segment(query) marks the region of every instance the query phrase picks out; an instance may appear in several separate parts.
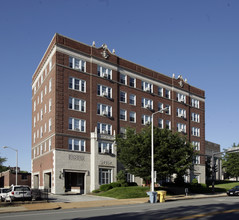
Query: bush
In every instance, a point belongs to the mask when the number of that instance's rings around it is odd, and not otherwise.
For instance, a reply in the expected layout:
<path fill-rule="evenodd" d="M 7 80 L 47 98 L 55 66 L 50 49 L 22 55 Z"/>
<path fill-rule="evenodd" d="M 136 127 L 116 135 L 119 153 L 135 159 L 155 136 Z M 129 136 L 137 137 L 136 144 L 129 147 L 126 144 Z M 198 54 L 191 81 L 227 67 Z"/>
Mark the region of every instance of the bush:
<path fill-rule="evenodd" d="M 93 189 L 92 193 L 97 193 L 102 192 L 98 189 L 94 190 Z"/>
<path fill-rule="evenodd" d="M 100 191 L 107 191 L 113 188 L 110 184 L 105 184 L 100 186 Z"/>
<path fill-rule="evenodd" d="M 139 185 L 135 182 L 130 182 L 129 181 L 128 186 L 137 186 Z"/>
<path fill-rule="evenodd" d="M 198 181 L 195 177 L 192 181 L 192 185 L 197 186 L 198 185 Z"/>
<path fill-rule="evenodd" d="M 116 179 L 117 177 L 117 181 L 121 183 L 122 185 L 122 183 L 126 183 L 127 179 L 126 178 L 126 174 L 125 170 L 120 170 L 119 173 L 118 172 Z"/>
<path fill-rule="evenodd" d="M 113 182 L 109 184 L 112 188 L 121 187 L 121 183 L 119 182 Z"/>

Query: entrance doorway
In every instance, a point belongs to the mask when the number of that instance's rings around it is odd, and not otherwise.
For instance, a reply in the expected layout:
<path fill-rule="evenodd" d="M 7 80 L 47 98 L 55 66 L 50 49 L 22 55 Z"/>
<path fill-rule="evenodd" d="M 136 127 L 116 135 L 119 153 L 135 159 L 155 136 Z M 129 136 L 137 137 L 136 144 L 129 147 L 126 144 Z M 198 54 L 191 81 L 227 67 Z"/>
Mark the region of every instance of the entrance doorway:
<path fill-rule="evenodd" d="M 34 181 L 33 179 L 34 183 L 34 188 L 37 189 L 39 188 L 39 175 L 34 175 Z"/>
<path fill-rule="evenodd" d="M 65 191 L 68 192 L 70 191 L 73 192 L 77 193 L 84 194 L 84 185 L 85 173 L 69 172 L 65 172 Z"/>
<path fill-rule="evenodd" d="M 48 189 L 49 192 L 51 192 L 51 173 L 50 172 L 48 173 L 44 173 L 44 189 Z"/>

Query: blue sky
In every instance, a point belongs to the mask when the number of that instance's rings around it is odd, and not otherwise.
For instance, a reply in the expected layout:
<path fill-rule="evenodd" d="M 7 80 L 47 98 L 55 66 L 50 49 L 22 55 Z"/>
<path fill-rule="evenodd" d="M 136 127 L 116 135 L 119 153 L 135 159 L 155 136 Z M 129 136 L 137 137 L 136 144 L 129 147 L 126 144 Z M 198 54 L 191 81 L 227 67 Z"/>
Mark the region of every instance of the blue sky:
<path fill-rule="evenodd" d="M 19 165 L 22 170 L 31 171 L 31 78 L 45 51 L 52 38 L 56 32 L 90 45 L 94 40 L 99 48 L 105 42 L 111 50 L 115 49 L 117 55 L 169 76 L 181 74 L 184 78 L 188 78 L 188 83 L 204 90 L 206 95 L 206 140 L 221 144 L 221 149 L 230 147 L 234 142 L 239 144 L 238 132 L 239 116 L 239 102 L 237 96 L 239 92 L 239 0 L 117 0 L 0 0 L 0 104 L 0 147 L 6 145 L 19 149 Z M 4 165 L 16 166 L 15 151 L 0 148 L 0 156 L 8 159 Z"/>

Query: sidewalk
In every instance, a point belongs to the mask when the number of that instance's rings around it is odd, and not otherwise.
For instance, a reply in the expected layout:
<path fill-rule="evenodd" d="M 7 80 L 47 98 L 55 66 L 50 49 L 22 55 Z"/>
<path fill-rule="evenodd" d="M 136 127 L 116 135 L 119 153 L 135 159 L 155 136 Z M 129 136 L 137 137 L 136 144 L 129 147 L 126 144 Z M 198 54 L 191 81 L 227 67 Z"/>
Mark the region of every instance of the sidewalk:
<path fill-rule="evenodd" d="M 126 199 L 119 199 L 105 200 L 77 202 L 64 203 L 62 202 L 43 202 L 28 204 L 20 204 L 17 206 L 0 207 L 0 213 L 17 212 L 43 210 L 49 210 L 64 209 L 85 208 L 97 207 L 114 206 L 121 205 L 140 204 L 147 203 L 149 199 L 148 197 L 144 197 L 146 198 Z M 173 201 L 187 199 L 197 199 L 204 198 L 217 197 L 226 196 L 226 193 L 220 193 L 218 194 L 198 194 L 185 196 L 185 195 L 170 196 L 166 196 L 166 202 L 169 201 Z"/>

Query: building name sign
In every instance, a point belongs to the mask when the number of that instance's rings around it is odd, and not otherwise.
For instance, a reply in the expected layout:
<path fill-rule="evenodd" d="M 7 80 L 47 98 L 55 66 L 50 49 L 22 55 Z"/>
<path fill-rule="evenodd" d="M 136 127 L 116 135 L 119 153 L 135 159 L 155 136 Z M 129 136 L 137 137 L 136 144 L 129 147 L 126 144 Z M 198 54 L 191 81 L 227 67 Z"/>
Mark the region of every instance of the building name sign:
<path fill-rule="evenodd" d="M 101 160 L 100 165 L 110 166 L 113 166 L 113 163 L 110 161 L 102 161 Z"/>
<path fill-rule="evenodd" d="M 70 153 L 69 158 L 69 160 L 80 161 L 85 161 L 85 157 L 80 155 L 71 155 Z"/>

